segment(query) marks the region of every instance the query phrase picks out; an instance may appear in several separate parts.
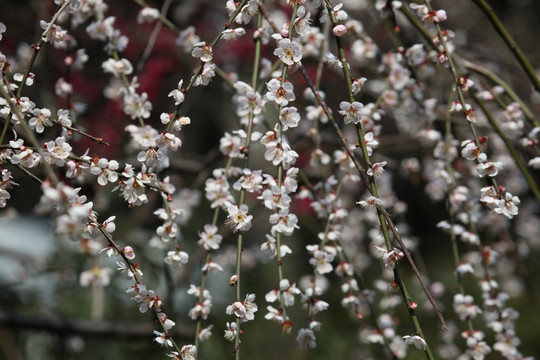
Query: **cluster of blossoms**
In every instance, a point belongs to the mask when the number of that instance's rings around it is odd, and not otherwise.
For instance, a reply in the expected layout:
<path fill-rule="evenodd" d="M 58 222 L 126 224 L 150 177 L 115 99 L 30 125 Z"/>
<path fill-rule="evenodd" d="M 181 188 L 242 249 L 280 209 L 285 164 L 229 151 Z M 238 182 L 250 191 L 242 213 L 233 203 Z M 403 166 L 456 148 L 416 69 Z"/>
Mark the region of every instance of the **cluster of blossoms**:
<path fill-rule="evenodd" d="M 507 359 L 522 359 L 516 327 L 517 311 L 506 304 L 511 295 L 519 294 L 519 284 L 504 271 L 509 253 L 529 254 L 527 245 L 513 249 L 501 233 L 519 221 L 533 223 L 537 219 L 527 198 L 525 180 L 515 175 L 525 167 L 506 153 L 518 143 L 530 155 L 529 168 L 540 168 L 538 145 L 540 130 L 527 108 L 502 86 L 488 88 L 473 75 L 461 76 L 452 59 L 459 44 L 452 43 L 453 31 L 441 29 L 447 17 L 446 10 L 433 10 L 428 0 L 422 4 L 377 0 L 373 8 L 400 32 L 398 12 L 421 19 L 414 23 L 430 41 L 382 53 L 360 21 L 351 18 L 352 2 L 333 4 L 327 1 L 287 1 L 294 11 L 287 21 L 282 10 L 269 11 L 256 0 L 225 3 L 229 19 L 212 42 L 204 40 L 193 26 L 176 30 L 177 44 L 187 59 L 198 64 L 191 78 L 169 84 L 164 100 L 174 111 L 155 114 L 154 90 L 144 91 L 145 74 L 137 75 L 146 57 L 135 67 L 122 22 L 109 15 L 106 1 L 57 1 L 59 12 L 50 22 L 41 21 L 43 47 L 48 44 L 67 53 L 65 63 L 69 73 L 82 69 L 89 58 L 72 36 L 72 30 L 82 26 L 89 38 L 104 43 L 105 58 L 100 67 L 109 81 L 103 93 L 131 123 L 125 127 L 127 159 L 113 160 L 113 152 L 100 156 L 89 151 L 77 156 L 79 135 L 101 144 L 105 141 L 84 132 L 80 121 L 84 108 L 73 100 L 76 89 L 67 76 L 56 79 L 54 92 L 70 106 L 46 106 L 21 95 L 21 90 L 42 80 L 28 68 L 12 74 L 9 63 L 18 68 L 18 60 L 0 54 L 1 83 L 0 116 L 5 126 L 0 137 L 0 208 L 8 207 L 16 181 L 12 169 L 18 169 L 42 182 L 39 210 L 54 214 L 55 234 L 62 239 L 78 240 L 78 249 L 90 257 L 91 265 L 79 274 L 80 286 L 104 287 L 113 284 L 111 268 L 102 265 L 99 253 L 115 260 L 117 271 L 132 283 L 126 291 L 141 313 L 154 312 L 160 330 L 154 330 L 154 342 L 167 349 L 170 359 L 195 360 L 201 343 L 211 336 L 214 324 L 205 325 L 223 294 L 210 294 L 207 276 L 218 271 L 230 272 L 229 285 L 237 291 L 222 313 L 235 318 L 219 331 L 238 348 L 245 322 L 254 322 L 258 308 L 252 290 L 242 297 L 240 285 L 250 265 L 271 261 L 277 268 L 278 281 L 273 285 L 265 285 L 266 319 L 278 323 L 287 334 L 293 328 L 291 312 L 302 306 L 307 320 L 298 330 L 296 340 L 301 349 L 316 348 L 321 324 L 317 315 L 331 308 L 333 278 L 339 279 L 341 304 L 360 325 L 360 340 L 366 343 L 378 344 L 393 357 L 405 358 L 409 348 L 424 351 L 431 359 L 433 348 L 414 318 L 414 331 L 407 330 L 394 315 L 402 304 L 412 318 L 424 307 L 413 300 L 399 271 L 406 259 L 416 271 L 410 252 L 420 255 L 419 241 L 406 223 L 408 206 L 393 191 L 404 177 L 412 188 L 422 184 L 429 199 L 435 202 L 446 200 L 449 218 L 438 223 L 452 238 L 458 292 L 450 303 L 458 319 L 468 325 L 461 335 L 465 348 L 458 349 L 454 329 L 445 338 L 441 358 L 481 359 L 494 350 Z M 196 300 L 186 314 L 197 324 L 193 345 L 177 346 L 172 336 L 175 323 L 165 314 L 161 297 L 143 280 L 136 244 L 120 246 L 115 241 L 117 215 L 98 222 L 99 196 L 93 203 L 79 192 L 95 182 L 99 191 L 110 188 L 124 200 L 127 208 L 151 209 L 156 225 L 151 234 L 141 229 L 172 279 L 200 278 L 200 285 L 190 284 L 186 292 Z M 192 216 L 203 201 L 199 192 L 184 185 L 189 177 L 180 173 L 181 132 L 192 120 L 180 112 L 194 87 L 207 85 L 221 77 L 230 87 L 238 128 L 224 132 L 217 147 L 228 164 L 197 172 L 194 188 L 204 181 L 204 196 L 213 212 L 212 220 Z M 255 42 L 257 64 L 250 83 L 240 80 L 244 71 L 224 73 L 221 39 L 232 48 L 248 37 Z M 448 106 L 439 106 L 433 86 L 439 72 L 449 69 L 455 77 Z M 324 94 L 321 76 L 341 72 L 348 95 L 331 104 L 341 93 Z M 136 20 L 140 24 L 162 21 L 173 30 L 164 10 L 142 6 Z M 398 162 L 390 157 L 388 137 L 393 128 L 409 144 Z M 307 275 L 295 280 L 286 263 L 304 248 Z M 465 274 L 478 276 L 483 302 L 467 294 L 460 281 Z M 477 136 L 487 128 L 486 119 L 500 122 L 499 136 Z M 493 343 L 470 322 L 481 317 L 493 335 Z M 299 238 L 300 229 L 313 232 L 308 246 L 285 241 Z M 444 301 L 444 286 L 435 281 L 430 288 L 439 303 Z M 204 257 L 200 267 L 188 241 L 195 239 Z M 270 210 L 264 230 L 258 228 L 259 208 Z M 537 230 L 515 225 L 532 244 Z M 301 72 L 309 86 L 301 97 L 296 78 Z M 380 276 L 365 284 L 360 275 L 372 273 L 378 265 Z M 320 62 L 315 83 L 309 79 L 311 62 Z M 476 99 L 501 108 L 492 116 Z M 420 148 L 418 159 L 409 155 L 408 146 Z M 469 140 L 462 132 L 465 123 L 474 133 Z M 457 239 L 471 252 L 458 253 Z M 439 120 L 445 115 L 448 119 L 444 135 Z M 374 78 L 353 77 L 371 70 Z M 327 135 L 331 124 L 339 141 Z M 236 250 L 231 250 L 229 237 L 236 237 Z M 315 225 L 302 219 L 311 216 L 318 218 Z M 46 179 L 33 174 L 43 167 Z M 369 313 L 374 323 L 368 325 L 363 320 Z M 0 41 L 7 28 L 0 22 Z M 427 289 L 434 311 L 441 315 Z M 192 225 L 203 227 L 193 236 Z M 487 247 L 484 234 L 494 239 Z M 264 238 L 253 246 L 252 237 Z M 475 100 L 483 114 L 472 106 Z M 265 256 L 252 256 L 257 250 Z"/>

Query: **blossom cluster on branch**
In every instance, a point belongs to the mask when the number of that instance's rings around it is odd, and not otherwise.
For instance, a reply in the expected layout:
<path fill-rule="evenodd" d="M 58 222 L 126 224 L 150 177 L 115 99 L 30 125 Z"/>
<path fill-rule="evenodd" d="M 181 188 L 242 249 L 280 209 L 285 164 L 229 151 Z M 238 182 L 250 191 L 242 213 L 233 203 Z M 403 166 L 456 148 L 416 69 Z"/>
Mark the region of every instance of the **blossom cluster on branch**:
<path fill-rule="evenodd" d="M 431 1 L 347 1 L 335 4 L 327 0 L 238 1 L 204 2 L 198 5 L 177 4 L 177 16 L 169 12 L 170 0 L 159 7 L 141 0 L 120 4 L 104 0 L 56 0 L 45 6 L 50 14 L 39 14 L 40 36 L 13 52 L 0 52 L 0 207 L 6 215 L 23 198 L 51 220 L 62 256 L 75 258 L 74 250 L 84 254 L 83 268 L 77 268 L 79 286 L 92 288 L 92 314 L 100 312 L 98 303 L 122 301 L 101 292 L 106 286 L 131 301 L 127 307 L 154 314 L 156 329 L 148 336 L 172 359 L 226 358 L 206 343 L 223 341 L 237 360 L 256 347 L 253 334 L 268 319 L 282 330 L 284 343 L 294 339 L 300 352 L 318 352 L 327 335 L 334 316 L 347 323 L 346 348 L 356 350 L 361 358 L 405 358 L 423 353 L 429 359 L 485 359 L 495 352 L 506 359 L 523 359 L 515 300 L 533 289 L 525 262 L 539 252 L 539 213 L 540 125 L 524 100 L 486 64 L 470 61 L 450 24 L 450 11 L 434 8 Z M 175 338 L 175 325 L 180 322 L 194 324 L 190 338 Z M 0 22 L 0 46 L 14 38 L 9 21 Z M 418 223 L 431 227 L 432 234 L 422 235 Z M 490 15 L 490 7 L 482 0 L 473 1 Z M 122 19 L 118 9 L 136 14 Z M 517 58 L 525 70 L 530 65 L 525 58 Z M 198 12 L 183 18 L 181 11 Z"/>

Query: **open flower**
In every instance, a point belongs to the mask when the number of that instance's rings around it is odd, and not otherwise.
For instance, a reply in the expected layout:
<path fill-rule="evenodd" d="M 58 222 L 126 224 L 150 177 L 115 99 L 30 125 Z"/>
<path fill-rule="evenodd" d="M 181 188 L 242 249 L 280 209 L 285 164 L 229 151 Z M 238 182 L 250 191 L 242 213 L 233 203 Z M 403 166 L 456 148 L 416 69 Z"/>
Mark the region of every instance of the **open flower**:
<path fill-rule="evenodd" d="M 316 339 L 313 331 L 314 330 L 302 328 L 304 329 L 300 329 L 298 335 L 296 339 L 300 348 L 302 349 L 315 348 L 316 346 Z"/>
<path fill-rule="evenodd" d="M 112 59 L 114 58 L 110 58 L 102 63 L 102 68 L 105 73 L 109 73 L 118 78 L 122 75 L 127 75 L 131 74 L 133 70 L 133 66 L 131 64 L 128 59 L 123 58 L 118 60 Z"/>
<path fill-rule="evenodd" d="M 427 347 L 427 344 L 423 338 L 417 335 L 412 336 L 406 335 L 407 336 L 403 336 L 403 340 L 404 340 L 406 344 L 411 345 L 411 344 L 415 346 L 418 349 L 425 351 Z"/>
<path fill-rule="evenodd" d="M 193 49 L 192 52 L 192 56 L 196 58 L 200 58 L 200 60 L 204 62 L 208 62 L 212 60 L 213 56 L 213 50 L 211 45 L 203 41 L 195 44 Z"/>
<path fill-rule="evenodd" d="M 233 314 L 237 317 L 240 318 L 241 322 L 246 322 L 254 319 L 254 314 L 258 309 L 257 305 L 254 302 L 255 298 L 255 294 L 247 294 L 245 300 L 246 301 L 237 301 L 227 307 L 226 312 L 229 316 Z"/>
<path fill-rule="evenodd" d="M 356 124 L 359 123 L 363 114 L 362 107 L 363 109 L 363 104 L 359 102 L 355 102 L 351 103 L 344 101 L 340 103 L 340 109 L 339 113 L 344 116 L 344 123 L 347 124 L 352 123 Z"/>
<path fill-rule="evenodd" d="M 115 160 L 108 161 L 107 159 L 103 158 L 96 158 L 92 159 L 90 171 L 93 175 L 99 175 L 97 180 L 100 185 L 103 186 L 110 182 L 116 182 L 118 179 L 118 174 L 116 171 L 119 165 L 117 161 Z"/>
<path fill-rule="evenodd" d="M 199 233 L 200 240 L 198 242 L 199 245 L 203 246 L 205 250 L 209 251 L 210 250 L 215 250 L 219 249 L 220 244 L 222 240 L 222 236 L 217 233 L 218 229 L 215 225 L 205 224 L 203 232 Z"/>
<path fill-rule="evenodd" d="M 48 108 L 38 109 L 37 108 L 32 111 L 33 117 L 29 120 L 29 124 L 31 128 L 36 129 L 34 130 L 38 133 L 42 133 L 44 130 L 45 126 L 52 126 L 52 122 L 49 119 L 51 115 L 51 111 Z"/>
<path fill-rule="evenodd" d="M 47 162 L 54 164 L 58 166 L 62 166 L 65 164 L 65 160 L 70 154 L 72 148 L 66 141 L 65 137 L 59 137 L 54 141 L 49 141 L 46 145 L 47 150 L 46 157 Z"/>
<path fill-rule="evenodd" d="M 228 217 L 227 224 L 235 231 L 248 231 L 251 227 L 251 221 L 253 217 L 252 215 L 247 215 L 248 210 L 248 206 L 244 204 L 238 206 L 234 205 L 229 202 L 226 202 L 225 205 L 227 209 L 228 213 Z"/>
<path fill-rule="evenodd" d="M 375 210 L 376 206 L 378 205 L 382 206 L 383 205 L 383 201 L 373 196 L 369 196 L 366 200 L 363 200 L 356 203 L 363 207 L 369 210 Z"/>
<path fill-rule="evenodd" d="M 499 161 L 495 162 L 487 161 L 481 163 L 477 165 L 477 172 L 480 178 L 481 177 L 488 176 L 493 177 L 497 175 L 503 168 L 503 163 Z"/>
<path fill-rule="evenodd" d="M 395 266 L 395 265 L 399 259 L 401 259 L 404 255 L 402 252 L 397 249 L 392 249 L 394 250 L 389 251 L 385 249 L 375 246 L 375 249 L 377 257 L 382 259 L 386 269 L 393 270 L 394 270 Z"/>
<path fill-rule="evenodd" d="M 285 82 L 282 86 L 280 80 L 274 78 L 267 83 L 267 87 L 268 91 L 265 96 L 270 101 L 272 101 L 281 106 L 286 106 L 291 101 L 295 100 L 295 96 L 293 90 L 293 85 L 289 82 Z"/>
<path fill-rule="evenodd" d="M 161 346 L 168 347 L 173 347 L 173 344 L 168 335 L 169 334 L 164 333 L 154 330 L 153 332 L 155 336 L 154 341 L 161 345 Z"/>
<path fill-rule="evenodd" d="M 172 97 L 175 101 L 175 105 L 177 106 L 184 102 L 185 96 L 182 90 L 183 80 L 180 80 L 178 83 L 177 88 L 171 91 L 168 95 L 168 97 Z"/>
<path fill-rule="evenodd" d="M 298 42 L 287 39 L 283 39 L 278 42 L 278 47 L 275 49 L 274 54 L 276 56 L 285 64 L 289 66 L 300 63 L 302 56 L 301 46 Z"/>
<path fill-rule="evenodd" d="M 182 267 L 182 265 L 187 263 L 189 259 L 189 255 L 186 252 L 173 250 L 168 252 L 166 257 L 164 258 L 164 262 L 172 267 L 176 269 L 178 269 Z"/>

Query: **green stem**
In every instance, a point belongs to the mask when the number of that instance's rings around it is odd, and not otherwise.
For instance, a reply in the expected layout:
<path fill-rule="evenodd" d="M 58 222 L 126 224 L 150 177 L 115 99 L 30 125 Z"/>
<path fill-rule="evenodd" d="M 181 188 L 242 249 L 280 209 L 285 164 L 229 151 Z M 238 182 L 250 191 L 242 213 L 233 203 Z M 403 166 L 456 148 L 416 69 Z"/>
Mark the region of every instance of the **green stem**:
<path fill-rule="evenodd" d="M 204 64 L 205 63 L 201 62 L 195 71 L 191 78 L 189 83 L 183 91 L 187 94 L 191 89 L 196 79 L 200 74 L 203 68 Z M 225 26 L 223 27 L 225 31 L 228 27 L 231 22 L 232 23 L 247 1 L 248 0 L 242 0 L 237 6 L 235 11 L 229 18 Z M 220 32 L 209 45 L 214 48 L 221 38 L 223 33 L 224 32 Z M 176 118 L 184 102 L 181 102 L 176 108 L 172 116 L 172 120 L 176 119 Z M 174 121 L 171 121 L 168 125 L 166 131 L 170 131 L 170 127 L 171 127 Z M 138 3 L 144 3 L 143 1 L 139 0 L 134 0 Z M 160 17 L 161 21 L 163 17 Z"/>
<path fill-rule="evenodd" d="M 465 67 L 474 71 L 482 75 L 493 82 L 502 87 L 511 99 L 519 104 L 521 109 L 529 121 L 536 127 L 540 126 L 540 123 L 536 120 L 534 115 L 529 108 L 507 83 L 494 73 L 485 68 L 475 64 L 466 60 L 462 60 Z"/>
<path fill-rule="evenodd" d="M 442 329 L 446 329 L 446 325 L 443 316 L 426 286 L 410 254 L 401 240 L 389 214 L 384 207 L 379 205 L 377 208 L 378 219 L 388 252 L 392 249 L 392 246 L 388 229 L 390 228 L 395 238 L 400 244 L 405 255 L 425 293 L 433 307 L 439 319 Z M 346 56 L 341 37 L 336 37 L 336 41 L 348 90 L 350 103 L 355 101 L 352 92 L 352 79 L 348 65 L 346 61 Z M 363 159 L 367 167 L 371 167 L 372 163 L 368 152 L 367 145 L 365 141 L 364 132 L 360 124 L 356 124 L 357 135 L 362 152 Z M 379 198 L 377 187 L 374 176 L 368 176 L 370 193 L 375 197 Z M 408 306 L 417 333 L 421 334 L 422 330 L 413 310 Z M 404 283 L 399 276 L 395 278 L 398 283 L 403 294 L 408 293 Z M 430 360 L 432 357 L 431 351 L 426 339 L 421 335 L 426 341 L 426 355 Z M 338 24 L 334 16 L 331 12 L 331 19 L 334 26 Z M 329 1 L 325 0 L 329 12 L 331 11 Z M 409 297 L 403 298 L 407 304 L 410 300 Z M 396 265 L 395 274 L 400 275 Z"/>
<path fill-rule="evenodd" d="M 520 48 L 494 12 L 490 5 L 484 0 L 470 0 L 479 7 L 505 42 L 531 81 L 536 91 L 540 91 L 540 81 L 534 69 Z"/>
<path fill-rule="evenodd" d="M 488 121 L 493 129 L 498 135 L 504 143 L 507 149 L 527 182 L 537 201 L 540 203 L 540 191 L 535 181 L 524 162 L 513 145 L 504 133 L 497 122 L 496 122 L 491 113 L 486 107 L 483 101 L 479 99 L 472 90 L 471 95 L 474 100 L 483 111 Z"/>

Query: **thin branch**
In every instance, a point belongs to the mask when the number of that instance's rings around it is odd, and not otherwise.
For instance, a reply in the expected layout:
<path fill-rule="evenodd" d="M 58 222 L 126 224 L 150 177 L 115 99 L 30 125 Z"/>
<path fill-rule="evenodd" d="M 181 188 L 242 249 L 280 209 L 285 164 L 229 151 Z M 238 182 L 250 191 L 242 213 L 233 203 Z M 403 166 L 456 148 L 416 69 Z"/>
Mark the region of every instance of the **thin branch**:
<path fill-rule="evenodd" d="M 538 91 L 540 91 L 540 81 L 534 69 L 518 45 L 494 12 L 491 6 L 484 0 L 470 0 L 479 7 L 505 42 L 531 81 L 534 87 Z"/>

